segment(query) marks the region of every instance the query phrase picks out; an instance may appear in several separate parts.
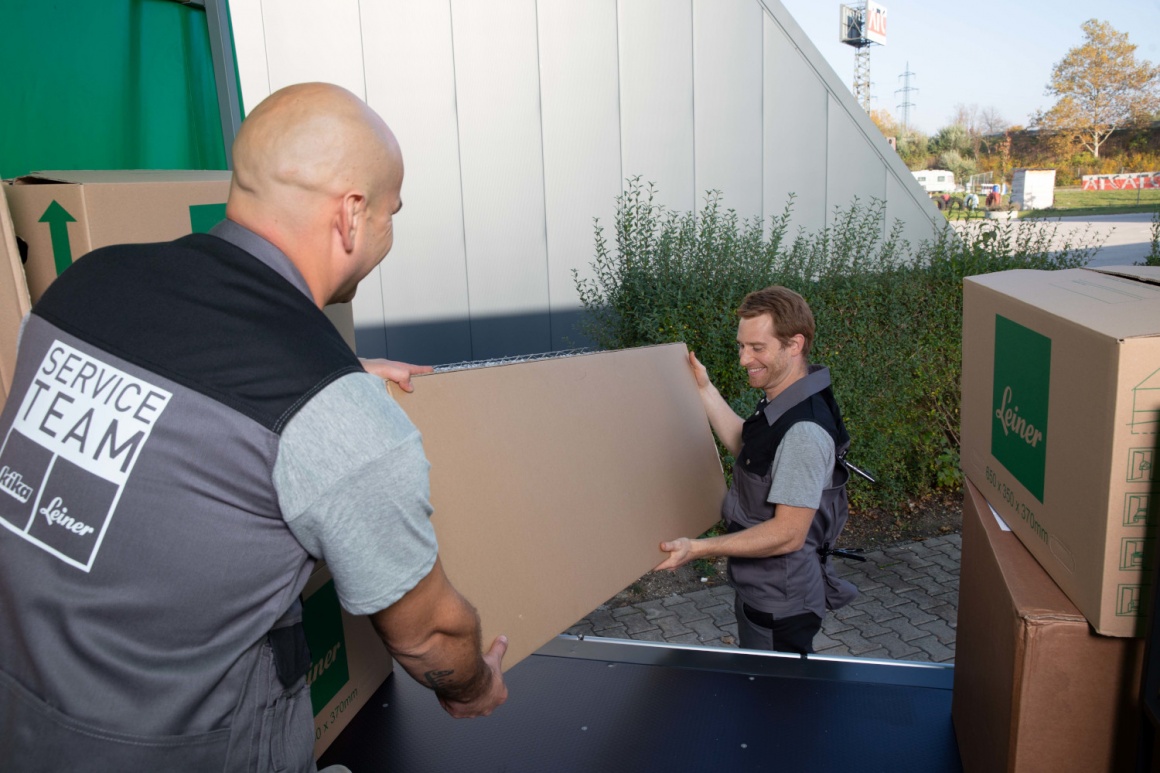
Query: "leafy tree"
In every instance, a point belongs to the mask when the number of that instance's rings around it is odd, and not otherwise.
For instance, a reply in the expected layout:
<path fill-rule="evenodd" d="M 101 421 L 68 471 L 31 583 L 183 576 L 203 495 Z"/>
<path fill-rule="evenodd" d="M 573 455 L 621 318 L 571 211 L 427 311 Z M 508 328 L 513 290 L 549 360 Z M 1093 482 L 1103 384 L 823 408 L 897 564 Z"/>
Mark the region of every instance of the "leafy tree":
<path fill-rule="evenodd" d="M 972 159 L 964 158 L 957 150 L 948 150 L 939 154 L 937 162 L 938 168 L 945 169 L 953 173 L 957 182 L 961 184 L 966 182 L 969 177 L 974 174 L 977 168 L 976 164 Z"/>
<path fill-rule="evenodd" d="M 966 128 L 958 123 L 941 128 L 930 140 L 929 147 L 930 152 L 937 154 L 954 151 L 961 155 L 967 155 L 971 153 L 971 141 Z"/>
<path fill-rule="evenodd" d="M 1001 134 L 1008 130 L 1011 126 L 994 106 L 983 109 L 979 116 L 981 130 L 986 135 L 991 136 Z"/>
<path fill-rule="evenodd" d="M 873 109 L 869 111 L 868 115 L 871 120 L 885 137 L 897 137 L 900 131 L 899 127 L 893 116 L 886 109 Z"/>
<path fill-rule="evenodd" d="M 1120 33 L 1106 22 L 1093 19 L 1083 23 L 1084 43 L 1069 50 L 1063 59 L 1055 65 L 1045 93 L 1060 99 L 1049 111 L 1033 116 L 1033 123 L 1041 130 L 1063 133 L 1074 137 L 1098 159 L 1101 144 L 1116 130 L 1146 120 L 1160 108 L 1160 69 L 1145 60 L 1137 61 L 1135 54 L 1137 46 L 1129 42 L 1127 33 Z"/>
<path fill-rule="evenodd" d="M 920 170 L 928 168 L 930 157 L 927 149 L 929 142 L 928 138 L 920 132 L 913 131 L 898 137 L 898 152 L 906 166 L 912 170 Z"/>

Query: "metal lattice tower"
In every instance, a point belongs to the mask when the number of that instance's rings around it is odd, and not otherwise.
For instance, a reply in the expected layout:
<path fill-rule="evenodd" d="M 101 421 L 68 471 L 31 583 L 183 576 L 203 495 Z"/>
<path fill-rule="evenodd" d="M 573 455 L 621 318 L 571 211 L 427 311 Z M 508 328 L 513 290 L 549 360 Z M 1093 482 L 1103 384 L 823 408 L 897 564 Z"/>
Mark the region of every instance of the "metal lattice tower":
<path fill-rule="evenodd" d="M 871 103 L 870 46 L 875 44 L 867 31 L 867 22 L 868 4 L 864 2 L 859 4 L 841 5 L 843 17 L 840 42 L 855 48 L 854 67 L 854 77 L 852 87 L 852 93 L 858 103 L 865 111 L 869 112 Z M 875 14 L 882 11 L 876 7 Z"/>
<path fill-rule="evenodd" d="M 903 80 L 903 88 L 896 90 L 895 94 L 903 93 L 902 102 L 896 106 L 900 110 L 902 127 L 904 135 L 908 130 L 910 109 L 917 106 L 910 101 L 910 92 L 917 92 L 919 89 L 910 85 L 910 80 L 915 74 L 909 70 L 909 64 L 907 61 L 907 71 L 898 77 Z"/>
<path fill-rule="evenodd" d="M 870 111 L 871 90 L 870 69 L 870 47 L 868 45 L 855 48 L 853 94 L 866 113 Z"/>

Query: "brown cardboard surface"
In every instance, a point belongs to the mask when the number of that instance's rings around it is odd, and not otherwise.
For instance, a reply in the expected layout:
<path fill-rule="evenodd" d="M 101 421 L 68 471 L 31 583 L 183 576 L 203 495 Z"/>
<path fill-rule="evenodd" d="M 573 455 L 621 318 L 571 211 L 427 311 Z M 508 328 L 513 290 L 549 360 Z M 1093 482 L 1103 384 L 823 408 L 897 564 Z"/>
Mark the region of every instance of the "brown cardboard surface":
<path fill-rule="evenodd" d="M 320 757 L 393 670 L 393 662 L 368 617 L 350 615 L 340 607 L 330 572 L 324 563 L 319 563 L 303 590 L 304 609 L 303 622 L 311 648 L 312 664 L 307 676 L 315 709 L 315 735 L 314 758 Z"/>
<path fill-rule="evenodd" d="M 504 668 L 511 667 L 661 562 L 660 540 L 699 534 L 717 522 L 725 485 L 719 458 L 682 343 L 440 373 L 416 378 L 414 394 L 392 391 L 421 432 L 431 467 L 433 517 L 444 567 L 453 584 L 480 610 L 485 647 L 501 632 L 510 638 Z"/>
<path fill-rule="evenodd" d="M 1109 771 L 1131 769 L 1140 719 L 1137 700 L 1143 656 L 1143 640 L 1102 636 L 1092 632 L 1085 618 L 1014 535 L 1000 528 L 982 492 L 968 480 L 964 492 L 962 554 L 952 715 L 965 773 L 1044 771 L 1048 773 Z"/>
<path fill-rule="evenodd" d="M 2 408 L 10 390 L 15 366 L 17 343 L 21 321 L 30 308 L 30 301 L 23 268 L 16 242 L 11 218 L 2 186 L 0 186 L 0 408 Z"/>
<path fill-rule="evenodd" d="M 1101 634 L 1123 636 L 1141 636 L 1155 553 L 1155 525 L 1145 521 L 1160 432 L 1160 285 L 1115 272 L 1078 269 L 1058 272 L 1015 271 L 968 278 L 964 284 L 964 302 L 961 460 L 968 477 L 984 488 L 996 508 L 1044 568 Z M 1012 442 L 994 416 L 1002 409 L 1016 422 L 1042 408 L 1046 419 L 1026 422 L 1042 434 L 1040 490 L 1034 491 L 1016 465 L 996 455 L 996 445 Z M 1034 360 L 996 340 L 1013 327 L 1042 343 L 1049 355 L 1032 378 L 1041 378 L 1045 389 L 1037 395 L 1007 391 L 1011 359 Z"/>
<path fill-rule="evenodd" d="M 31 298 L 34 303 L 57 275 L 55 252 L 67 249 L 73 261 L 91 250 L 117 243 L 138 243 L 171 240 L 192 232 L 190 206 L 224 204 L 228 196 L 230 173 L 226 171 L 121 170 L 116 171 L 40 172 L 8 182 L 6 188 L 17 235 L 28 243 L 29 250 L 26 270 Z M 54 202 L 65 211 L 54 219 L 46 214 Z"/>

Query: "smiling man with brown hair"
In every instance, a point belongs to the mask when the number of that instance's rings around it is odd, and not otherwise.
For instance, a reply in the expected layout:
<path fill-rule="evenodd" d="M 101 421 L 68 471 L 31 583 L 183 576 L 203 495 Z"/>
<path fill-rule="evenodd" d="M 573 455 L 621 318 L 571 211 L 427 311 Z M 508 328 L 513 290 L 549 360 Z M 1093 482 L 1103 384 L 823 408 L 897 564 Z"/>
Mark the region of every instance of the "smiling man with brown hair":
<path fill-rule="evenodd" d="M 737 339 L 740 365 L 746 370 L 750 386 L 765 392 L 754 413 L 747 419 L 737 416 L 712 384 L 703 365 L 690 352 L 690 363 L 711 425 L 720 442 L 736 458 L 732 484 L 721 509 L 727 533 L 706 539 L 681 538 L 661 543 L 661 550 L 670 554 L 656 569 L 674 569 L 699 557 L 728 556 L 730 581 L 736 593 L 736 612 L 740 643 L 743 648 L 809 653 L 825 612 L 848 603 L 856 593 L 854 587 L 836 576 L 827 557 L 847 519 L 845 484 L 849 476 L 842 459 L 850 441 L 830 387 L 829 370 L 808 364 L 816 326 L 809 306 L 799 294 L 777 285 L 747 295 L 737 312 L 739 319 Z"/>

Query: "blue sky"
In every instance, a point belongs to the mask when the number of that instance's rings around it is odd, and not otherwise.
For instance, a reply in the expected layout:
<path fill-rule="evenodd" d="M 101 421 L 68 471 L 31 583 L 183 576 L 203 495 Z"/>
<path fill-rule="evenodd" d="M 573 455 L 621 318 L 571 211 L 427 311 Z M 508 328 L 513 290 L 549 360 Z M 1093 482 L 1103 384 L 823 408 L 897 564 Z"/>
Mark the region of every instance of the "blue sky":
<path fill-rule="evenodd" d="M 1137 45 L 1136 56 L 1160 64 L 1160 0 L 1102 0 L 1097 3 L 1074 0 L 972 0 L 963 4 L 933 0 L 879 0 L 888 11 L 887 46 L 872 46 L 870 57 L 872 108 L 885 109 L 901 120 L 901 76 L 910 64 L 911 86 L 920 89 L 910 94 L 910 125 L 929 134 L 948 124 L 957 104 L 993 107 L 1010 123 L 1028 125 L 1032 111 L 1049 108 L 1054 100 L 1043 94 L 1053 67 L 1072 47 L 1082 44 L 1081 23 L 1093 17 L 1110 23 Z M 837 42 L 840 0 L 780 0 L 848 87 L 853 81 L 854 49 Z"/>

